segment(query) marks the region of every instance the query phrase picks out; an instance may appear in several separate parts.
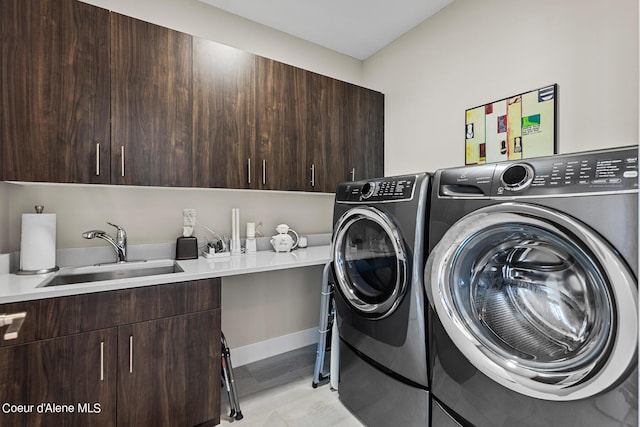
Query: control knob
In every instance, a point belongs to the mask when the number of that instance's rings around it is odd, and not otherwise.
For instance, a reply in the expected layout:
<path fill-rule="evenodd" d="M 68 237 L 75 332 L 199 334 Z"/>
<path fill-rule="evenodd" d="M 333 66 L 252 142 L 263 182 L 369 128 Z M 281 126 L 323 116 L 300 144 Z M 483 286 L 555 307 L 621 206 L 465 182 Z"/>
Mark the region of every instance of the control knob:
<path fill-rule="evenodd" d="M 376 187 L 376 183 L 374 182 L 367 182 L 362 186 L 361 191 L 361 198 L 363 199 L 367 199 L 373 195 L 375 191 Z"/>
<path fill-rule="evenodd" d="M 529 164 L 523 163 L 519 163 L 510 166 L 504 170 L 500 178 L 505 190 L 512 191 L 519 191 L 527 188 L 531 183 L 534 177 L 534 170 Z"/>

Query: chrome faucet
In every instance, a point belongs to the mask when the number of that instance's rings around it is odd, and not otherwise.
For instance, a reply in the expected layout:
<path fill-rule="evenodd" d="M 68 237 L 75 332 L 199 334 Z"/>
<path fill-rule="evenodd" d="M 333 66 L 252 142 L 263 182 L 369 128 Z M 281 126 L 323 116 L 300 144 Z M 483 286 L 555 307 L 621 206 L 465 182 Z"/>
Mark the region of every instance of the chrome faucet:
<path fill-rule="evenodd" d="M 82 233 L 82 238 L 89 239 L 99 238 L 108 242 L 115 250 L 117 258 L 117 263 L 122 263 L 127 262 L 127 253 L 126 233 L 124 229 L 117 225 L 109 222 L 106 223 L 117 229 L 116 239 L 105 232 L 101 230 L 92 230 Z"/>

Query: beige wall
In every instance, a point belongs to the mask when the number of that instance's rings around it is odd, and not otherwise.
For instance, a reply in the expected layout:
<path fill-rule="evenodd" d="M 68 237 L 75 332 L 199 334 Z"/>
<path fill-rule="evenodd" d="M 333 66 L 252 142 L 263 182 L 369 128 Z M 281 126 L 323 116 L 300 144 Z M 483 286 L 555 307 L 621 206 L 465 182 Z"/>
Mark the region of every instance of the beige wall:
<path fill-rule="evenodd" d="M 10 251 L 9 238 L 9 204 L 10 200 L 9 195 L 9 185 L 0 181 L 0 254 L 7 253 Z"/>
<path fill-rule="evenodd" d="M 292 269 L 286 273 L 276 272 L 259 273 L 232 277 L 223 279 L 222 306 L 222 327 L 226 337 L 232 347 L 242 346 L 263 341 L 268 338 L 282 336 L 318 327 L 319 321 L 321 290 L 320 281 L 309 278 L 322 277 L 322 266 Z"/>
<path fill-rule="evenodd" d="M 361 61 L 291 36 L 210 6 L 197 0 L 81 0 L 84 2 L 169 28 L 207 39 L 219 42 L 249 52 L 360 85 L 362 65 Z"/>
<path fill-rule="evenodd" d="M 464 115 L 466 109 L 553 83 L 559 84 L 559 151 L 563 153 L 638 143 L 638 0 L 619 0 L 614 3 L 604 0 L 543 0 L 531 3 L 523 0 L 456 0 L 436 15 L 418 26 L 364 63 L 363 80 L 385 93 L 385 174 L 390 175 L 414 171 L 426 171 L 464 164 Z"/>
<path fill-rule="evenodd" d="M 275 234 L 274 226 L 284 221 L 301 234 L 327 233 L 331 231 L 332 223 L 333 195 L 258 191 L 240 191 L 205 189 L 188 189 L 40 184 L 23 185 L 2 183 L 0 187 L 0 201 L 11 200 L 9 209 L 0 209 L 0 237 L 5 230 L 10 238 L 0 238 L 0 242 L 14 250 L 19 250 L 21 213 L 33 211 L 33 205 L 43 204 L 46 211 L 57 213 L 57 248 L 73 248 L 89 246 L 104 246 L 104 241 L 83 239 L 81 235 L 85 230 L 98 229 L 113 233 L 106 220 L 121 225 L 127 232 L 129 245 L 173 242 L 182 232 L 182 208 L 193 208 L 197 210 L 198 221 L 220 234 L 231 234 L 230 208 L 239 208 L 241 224 L 251 221 L 263 222 L 262 230 L 268 235 Z M 230 346 L 235 348 L 306 330 L 318 324 L 322 268 L 314 267 L 227 278 L 223 280 L 223 305 L 222 326 Z M 201 240 L 210 235 L 203 227 L 196 227 L 196 236 Z"/>
<path fill-rule="evenodd" d="M 127 230 L 128 245 L 175 242 L 176 238 L 182 235 L 183 208 L 196 208 L 198 221 L 221 235 L 231 235 L 231 208 L 239 208 L 241 225 L 247 222 L 263 222 L 262 231 L 268 236 L 275 234 L 275 225 L 285 222 L 298 232 L 304 234 L 330 233 L 332 224 L 333 194 L 314 194 L 308 193 L 257 191 L 240 191 L 213 189 L 73 185 L 65 184 L 12 184 L 5 184 L 11 201 L 8 218 L 9 246 L 14 250 L 19 250 L 20 240 L 21 214 L 34 211 L 34 205 L 44 205 L 46 212 L 57 213 L 57 248 L 75 248 L 89 246 L 104 246 L 105 242 L 98 240 L 86 240 L 81 237 L 83 231 L 99 229 L 112 233 L 114 229 L 105 223 L 109 221 L 119 225 Z M 203 240 L 211 236 L 204 227 L 196 227 L 196 237 Z M 245 236 L 244 227 L 240 235 Z"/>

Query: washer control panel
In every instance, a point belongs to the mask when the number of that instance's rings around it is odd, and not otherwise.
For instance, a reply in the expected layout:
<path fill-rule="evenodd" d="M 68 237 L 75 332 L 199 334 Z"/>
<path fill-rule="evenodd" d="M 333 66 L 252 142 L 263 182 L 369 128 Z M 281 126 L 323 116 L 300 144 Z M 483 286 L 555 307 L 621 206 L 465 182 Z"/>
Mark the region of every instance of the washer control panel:
<path fill-rule="evenodd" d="M 406 176 L 374 179 L 365 181 L 349 182 L 342 183 L 338 185 L 336 196 L 336 200 L 341 202 L 360 203 L 365 203 L 410 200 L 413 198 L 417 177 L 416 175 L 408 175 Z"/>
<path fill-rule="evenodd" d="M 513 195 L 520 194 L 529 196 L 533 195 L 558 193 L 564 194 L 621 191 L 638 189 L 638 150 L 636 146 L 622 149 L 615 149 L 528 159 L 521 162 L 498 163 L 495 170 L 492 191 L 492 195 Z"/>
<path fill-rule="evenodd" d="M 638 163 L 638 146 L 626 147 L 579 153 L 535 158 L 506 162 L 445 169 L 439 172 L 439 185 L 437 190 L 440 197 L 472 198 L 507 197 L 525 197 L 551 195 L 562 195 L 603 192 L 637 191 L 639 174 Z"/>

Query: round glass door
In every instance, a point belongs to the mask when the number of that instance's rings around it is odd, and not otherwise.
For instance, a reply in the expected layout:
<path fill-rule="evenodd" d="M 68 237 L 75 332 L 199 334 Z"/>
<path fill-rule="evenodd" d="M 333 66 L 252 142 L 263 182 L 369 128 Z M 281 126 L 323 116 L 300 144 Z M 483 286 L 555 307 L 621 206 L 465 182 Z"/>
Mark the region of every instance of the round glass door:
<path fill-rule="evenodd" d="M 374 208 L 355 208 L 346 212 L 338 221 L 333 238 L 333 254 L 334 268 L 339 289 L 349 304 L 359 312 L 373 318 L 384 318 L 394 311 L 405 292 L 407 264 L 406 253 L 397 229 L 387 215 Z"/>
<path fill-rule="evenodd" d="M 530 396 L 552 400 L 569 400 L 587 397 L 606 389 L 621 376 L 635 357 L 638 319 L 636 301 L 637 293 L 635 279 L 612 249 L 594 232 L 566 216 L 541 207 L 511 203 L 506 203 L 476 211 L 454 224 L 433 251 L 427 263 L 431 293 L 437 297 L 432 302 L 449 336 L 471 362 L 488 376 L 507 387 Z"/>

